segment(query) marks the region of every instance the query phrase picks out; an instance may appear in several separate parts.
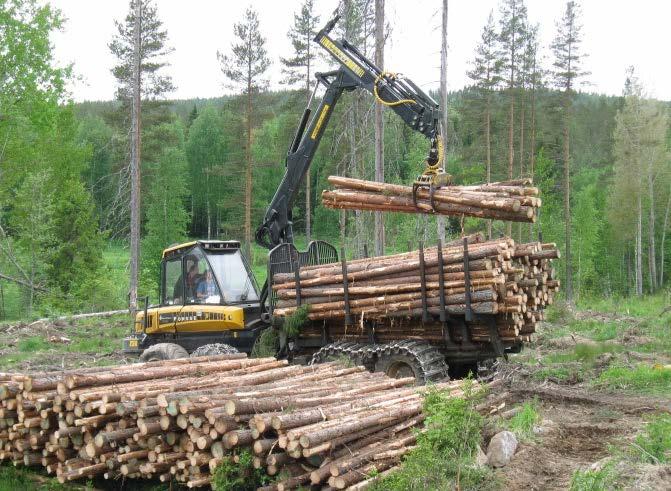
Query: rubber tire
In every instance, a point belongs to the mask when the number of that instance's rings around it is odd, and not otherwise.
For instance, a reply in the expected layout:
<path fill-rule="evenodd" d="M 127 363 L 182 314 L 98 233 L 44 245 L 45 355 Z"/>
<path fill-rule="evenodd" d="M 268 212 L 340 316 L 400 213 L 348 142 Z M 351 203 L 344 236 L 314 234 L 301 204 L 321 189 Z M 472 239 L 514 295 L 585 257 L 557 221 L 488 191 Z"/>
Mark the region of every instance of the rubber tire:
<path fill-rule="evenodd" d="M 188 358 L 189 356 L 188 352 L 181 346 L 173 343 L 159 343 L 149 347 L 140 355 L 139 360 L 142 362 L 158 361 L 184 358 Z"/>
<path fill-rule="evenodd" d="M 213 356 L 225 354 L 232 354 L 239 353 L 238 349 L 228 344 L 222 343 L 212 343 L 210 344 L 202 345 L 192 352 L 190 356 L 192 357 L 207 356 Z"/>
<path fill-rule="evenodd" d="M 416 385 L 424 385 L 424 381 L 422 369 L 414 358 L 406 355 L 398 354 L 382 354 L 378 359 L 375 366 L 375 372 L 382 372 L 391 378 L 414 377 L 416 380 Z"/>

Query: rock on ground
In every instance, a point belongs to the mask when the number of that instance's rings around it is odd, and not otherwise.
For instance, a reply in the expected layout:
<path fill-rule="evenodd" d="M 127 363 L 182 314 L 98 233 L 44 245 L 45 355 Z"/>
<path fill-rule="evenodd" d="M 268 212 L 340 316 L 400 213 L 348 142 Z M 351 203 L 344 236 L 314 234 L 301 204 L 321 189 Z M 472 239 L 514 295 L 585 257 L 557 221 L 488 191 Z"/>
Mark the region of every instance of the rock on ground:
<path fill-rule="evenodd" d="M 502 431 L 493 436 L 489 444 L 487 453 L 488 463 L 491 467 L 502 467 L 508 464 L 514 455 L 518 445 L 517 439 L 513 433 L 509 431 Z"/>

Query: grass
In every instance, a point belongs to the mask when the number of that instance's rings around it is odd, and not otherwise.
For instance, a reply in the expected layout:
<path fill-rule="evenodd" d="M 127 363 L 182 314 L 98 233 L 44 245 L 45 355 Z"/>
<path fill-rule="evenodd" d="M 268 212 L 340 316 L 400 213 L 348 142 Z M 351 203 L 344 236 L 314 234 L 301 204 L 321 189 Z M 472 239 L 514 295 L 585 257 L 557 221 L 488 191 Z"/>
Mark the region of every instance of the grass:
<path fill-rule="evenodd" d="M 533 372 L 533 378 L 540 381 L 553 380 L 557 382 L 569 382 L 574 383 L 584 381 L 584 372 L 581 367 L 567 366 L 559 366 L 543 367 Z"/>
<path fill-rule="evenodd" d="M 579 470 L 574 473 L 571 479 L 569 491 L 610 491 L 618 488 L 617 483 L 617 475 L 611 462 L 599 470 Z"/>
<path fill-rule="evenodd" d="M 59 483 L 56 479 L 43 477 L 25 468 L 15 467 L 3 463 L 0 467 L 0 491 L 57 491 L 75 489 L 71 486 L 66 486 Z"/>
<path fill-rule="evenodd" d="M 595 386 L 612 390 L 641 393 L 646 394 L 671 396 L 671 369 L 658 366 L 652 366 L 640 364 L 634 368 L 623 366 L 613 366 L 608 368 L 599 375 L 594 382 Z"/>
<path fill-rule="evenodd" d="M 89 363 L 95 356 L 97 364 L 113 363 L 115 358 L 98 358 L 102 355 L 107 355 L 119 350 L 121 346 L 121 340 L 129 331 L 130 323 L 127 315 L 121 315 L 102 319 L 84 319 L 75 322 L 71 325 L 62 326 L 53 334 L 71 339 L 71 343 L 50 343 L 46 334 L 42 336 L 30 336 L 19 340 L 16 349 L 9 352 L 5 351 L 0 359 L 0 369 L 16 369 L 22 363 L 29 359 L 34 365 L 60 365 L 63 357 L 67 357 L 71 353 L 91 354 L 91 358 L 85 361 Z"/>
<path fill-rule="evenodd" d="M 18 347 L 19 351 L 23 353 L 33 353 L 37 351 L 42 351 L 50 348 L 50 343 L 40 336 L 34 336 L 27 338 L 19 340 Z"/>
<path fill-rule="evenodd" d="M 655 314 L 659 314 L 663 309 L 671 304 L 671 296 L 668 291 L 652 295 L 648 295 L 641 297 L 630 296 L 628 297 L 585 297 L 579 301 L 577 307 L 582 310 L 590 309 L 594 311 L 615 313 L 637 317 L 644 317 Z"/>
<path fill-rule="evenodd" d="M 508 430 L 514 433 L 521 440 L 527 440 L 532 439 L 534 426 L 541 420 L 538 403 L 536 400 L 524 403 L 520 412 L 514 415 L 511 419 L 507 421 L 505 425 Z"/>
<path fill-rule="evenodd" d="M 671 462 L 671 415 L 667 414 L 660 414 L 652 417 L 647 423 L 640 434 L 635 438 L 634 452 L 641 461 L 656 464 L 663 464 Z"/>

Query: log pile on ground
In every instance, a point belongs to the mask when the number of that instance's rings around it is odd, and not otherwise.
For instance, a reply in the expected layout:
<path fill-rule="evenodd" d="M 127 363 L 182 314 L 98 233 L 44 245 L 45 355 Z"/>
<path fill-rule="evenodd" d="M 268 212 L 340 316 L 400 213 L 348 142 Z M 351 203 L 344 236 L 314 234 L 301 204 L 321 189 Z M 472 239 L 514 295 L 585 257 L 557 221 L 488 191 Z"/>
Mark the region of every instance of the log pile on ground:
<path fill-rule="evenodd" d="M 422 188 L 418 189 L 416 204 L 413 200 L 413 188 L 409 186 L 362 180 L 330 175 L 327 181 L 337 189 L 322 191 L 322 202 L 328 208 L 411 213 L 433 213 L 454 216 L 466 216 L 489 219 L 520 222 L 535 222 L 538 208 L 542 205 L 538 189 L 533 187 L 531 179 L 523 179 L 486 184 L 461 186 L 447 186 L 436 190 L 433 196 L 433 203 L 428 189 Z"/>
<path fill-rule="evenodd" d="M 273 288 L 276 300 L 273 315 L 281 317 L 289 317 L 306 310 L 308 319 L 318 321 L 332 321 L 329 326 L 331 336 L 340 339 L 344 337 L 366 339 L 368 334 L 363 328 L 365 320 L 375 321 L 375 337 L 380 343 L 401 339 L 443 340 L 442 324 L 434 322 L 442 315 L 463 318 L 469 306 L 472 314 L 494 315 L 499 337 L 507 345 L 526 340 L 536 329 L 536 324 L 543 319 L 545 306 L 553 303 L 553 296 L 559 287 L 551 261 L 560 256 L 556 244 L 536 242 L 517 244 L 511 239 L 483 240 L 478 234 L 443 246 L 400 254 L 349 261 L 301 268 L 298 275 L 291 273 L 276 274 L 273 278 Z M 471 342 L 490 342 L 490 332 L 479 316 L 468 327 Z M 312 326 L 301 331 L 301 337 L 321 336 L 321 328 Z M 350 314 L 350 326 L 343 322 L 348 310 Z M 450 333 L 459 340 L 460 331 Z"/>
<path fill-rule="evenodd" d="M 114 480 L 118 477 L 175 479 L 192 488 L 210 485 L 213 471 L 221 462 L 236 462 L 244 450 L 253 452 L 253 466 L 281 478 L 263 490 L 293 489 L 310 484 L 324 484 L 336 489 L 364 489 L 369 476 L 394 467 L 415 442 L 415 429 L 422 427 L 422 388 L 413 387 L 414 378 L 392 379 L 380 373 L 369 373 L 362 367 L 346 367 L 333 363 L 310 366 L 292 366 L 272 358 L 248 359 L 242 353 L 109 367 L 99 367 L 59 372 L 19 374 L 0 373 L 0 459 L 27 466 L 42 466 L 62 482 L 99 476 Z M 457 396 L 462 394 L 460 381 L 435 385 Z M 307 467 L 308 458 L 323 457 L 321 467 Z"/>

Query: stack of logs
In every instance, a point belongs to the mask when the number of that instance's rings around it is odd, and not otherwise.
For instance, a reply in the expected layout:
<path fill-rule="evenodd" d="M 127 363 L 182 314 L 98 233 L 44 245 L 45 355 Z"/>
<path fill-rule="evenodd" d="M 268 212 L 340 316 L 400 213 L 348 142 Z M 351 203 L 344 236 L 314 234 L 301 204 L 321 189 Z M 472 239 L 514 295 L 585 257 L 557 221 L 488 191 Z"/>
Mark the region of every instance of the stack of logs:
<path fill-rule="evenodd" d="M 437 189 L 433 194 L 426 188 L 419 188 L 413 201 L 413 188 L 409 186 L 362 180 L 337 176 L 330 176 L 327 181 L 337 189 L 322 191 L 322 202 L 328 208 L 411 213 L 432 213 L 455 216 L 466 216 L 498 220 L 522 222 L 535 222 L 537 210 L 541 205 L 538 188 L 532 187 L 531 179 L 524 179 L 469 186 L 448 186 Z"/>
<path fill-rule="evenodd" d="M 283 317 L 294 315 L 299 307 L 305 310 L 310 320 L 328 322 L 330 336 L 337 339 L 364 340 L 370 336 L 364 327 L 366 319 L 372 321 L 377 342 L 386 342 L 399 339 L 444 340 L 440 319 L 472 319 L 468 324 L 469 341 L 490 343 L 490 331 L 486 324 L 486 316 L 494 316 L 498 333 L 504 345 L 512 345 L 528 339 L 544 316 L 544 306 L 552 303 L 554 294 L 560 286 L 550 262 L 560 254 L 555 244 L 537 242 L 517 244 L 512 239 L 482 240 L 481 236 L 474 235 L 441 247 L 433 247 L 396 255 L 368 258 L 338 263 L 301 267 L 298 273 L 283 273 L 272 276 L 275 302 L 273 315 Z M 301 331 L 302 337 L 322 336 L 320 322 L 316 322 Z M 451 328 L 450 335 L 459 342 L 464 331 Z"/>
<path fill-rule="evenodd" d="M 325 484 L 337 489 L 363 489 L 373 481 L 369 476 L 394 468 L 415 443 L 416 430 L 422 427 L 422 388 L 413 387 L 414 378 L 392 379 L 381 373 L 369 373 L 362 367 L 345 367 L 331 362 L 313 366 L 292 366 L 273 358 L 247 359 L 243 353 L 110 367 L 26 374 L 0 374 L 0 460 L 9 460 L 16 465 L 42 466 L 62 482 L 102 475 L 106 478 L 157 478 L 165 482 L 175 479 L 192 488 L 210 485 L 214 469 L 223 461 L 238 461 L 243 448 L 253 453 L 253 467 L 264 468 L 270 476 L 283 476 L 264 491 L 291 489 L 310 484 Z M 461 392 L 459 381 L 435 385 L 457 397 Z M 317 457 L 320 467 L 306 465 Z"/>

